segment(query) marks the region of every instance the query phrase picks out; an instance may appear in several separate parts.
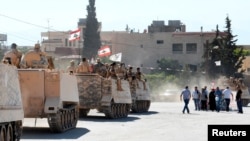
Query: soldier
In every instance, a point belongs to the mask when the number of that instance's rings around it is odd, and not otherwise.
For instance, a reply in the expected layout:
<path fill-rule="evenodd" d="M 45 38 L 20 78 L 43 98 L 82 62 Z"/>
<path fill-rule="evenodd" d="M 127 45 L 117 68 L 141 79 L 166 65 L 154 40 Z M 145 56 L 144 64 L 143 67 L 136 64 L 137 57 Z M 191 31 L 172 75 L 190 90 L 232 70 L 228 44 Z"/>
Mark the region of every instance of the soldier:
<path fill-rule="evenodd" d="M 129 68 L 126 74 L 127 75 L 126 78 L 129 82 L 131 85 L 132 81 L 132 77 L 135 76 L 134 72 L 133 71 L 133 67 L 129 67 Z"/>
<path fill-rule="evenodd" d="M 117 79 L 118 89 L 119 90 L 123 91 L 121 81 L 123 79 L 125 79 L 126 74 L 126 70 L 125 65 L 126 64 L 122 63 L 119 65 L 118 66 L 116 70 Z"/>
<path fill-rule="evenodd" d="M 68 66 L 66 72 L 69 72 L 67 73 L 72 74 L 76 72 L 76 68 L 74 60 L 71 60 L 70 62 L 70 66 Z"/>
<path fill-rule="evenodd" d="M 123 91 L 120 77 L 119 76 L 117 70 L 118 72 L 118 67 L 116 62 L 113 62 L 110 66 L 109 72 L 110 76 L 112 79 L 116 79 L 117 81 L 117 90 L 119 91 Z"/>
<path fill-rule="evenodd" d="M 121 79 L 125 79 L 126 73 L 126 68 L 124 63 L 120 63 L 122 64 L 118 65 L 116 73 L 117 73 L 117 77 Z"/>
<path fill-rule="evenodd" d="M 82 58 L 82 60 L 78 66 L 76 72 L 79 73 L 90 73 L 91 71 L 90 70 L 90 66 L 86 58 Z"/>
<path fill-rule="evenodd" d="M 20 68 L 20 62 L 22 57 L 22 53 L 18 50 L 17 49 L 17 45 L 14 43 L 12 43 L 11 46 L 11 50 L 5 53 L 3 60 L 4 61 L 8 58 L 9 58 L 9 62 L 8 63 L 13 65 L 17 67 L 18 68 Z"/>
<path fill-rule="evenodd" d="M 93 69 L 93 73 L 97 73 L 102 76 L 105 77 L 107 72 L 105 65 L 101 62 L 100 58 L 97 58 L 97 62 L 94 66 Z"/>
<path fill-rule="evenodd" d="M 146 85 L 146 80 L 144 75 L 141 71 L 139 67 L 138 67 L 136 72 L 135 75 L 138 81 L 141 81 L 143 84 L 144 90 L 147 90 Z M 137 81 L 137 85 L 139 88 L 139 84 Z M 143 78 L 142 79 L 142 77 L 143 77 Z"/>

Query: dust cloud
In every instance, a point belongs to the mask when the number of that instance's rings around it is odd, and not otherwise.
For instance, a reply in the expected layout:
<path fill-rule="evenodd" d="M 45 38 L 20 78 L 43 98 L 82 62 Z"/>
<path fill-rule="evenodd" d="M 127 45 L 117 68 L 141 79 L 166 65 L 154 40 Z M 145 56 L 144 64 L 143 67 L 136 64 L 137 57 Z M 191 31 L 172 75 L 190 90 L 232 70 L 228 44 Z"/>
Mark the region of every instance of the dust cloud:
<path fill-rule="evenodd" d="M 208 78 L 204 75 L 200 76 L 193 76 L 192 79 L 186 80 L 183 85 L 178 84 L 168 83 L 162 84 L 162 86 L 160 86 L 158 90 L 152 91 L 151 97 L 152 101 L 159 102 L 176 102 L 180 101 L 180 97 L 181 91 L 186 87 L 184 86 L 188 86 L 192 94 L 192 90 L 193 91 L 195 86 L 197 86 L 199 91 L 205 86 L 207 86 L 207 90 L 209 91 L 213 88 L 216 88 L 218 85 L 220 88 L 224 88 L 227 86 L 225 82 L 226 78 L 224 77 L 219 77 L 215 79 L 212 79 Z"/>

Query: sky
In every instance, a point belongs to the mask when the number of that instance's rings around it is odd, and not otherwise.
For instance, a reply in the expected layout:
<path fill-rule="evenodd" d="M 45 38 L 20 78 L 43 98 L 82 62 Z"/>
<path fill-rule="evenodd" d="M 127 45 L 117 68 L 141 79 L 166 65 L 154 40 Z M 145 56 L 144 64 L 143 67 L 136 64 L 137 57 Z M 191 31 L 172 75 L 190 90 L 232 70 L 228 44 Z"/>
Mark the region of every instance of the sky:
<path fill-rule="evenodd" d="M 102 31 L 125 31 L 126 25 L 131 29 L 141 32 L 154 22 L 153 21 L 158 20 L 165 21 L 166 26 L 168 24 L 168 20 L 179 20 L 186 25 L 186 32 L 199 32 L 202 26 L 204 32 L 215 30 L 217 24 L 221 31 L 225 30 L 225 20 L 228 15 L 231 21 L 232 33 L 236 35 L 235 39 L 238 39 L 236 43 L 238 45 L 250 45 L 250 27 L 250 18 L 248 17 L 250 1 L 246 0 L 167 0 L 95 0 L 96 14 L 98 21 L 102 23 Z M 67 31 L 77 29 L 77 23 L 80 18 L 86 18 L 87 14 L 86 6 L 89 5 L 89 0 L 1 0 L 0 15 L 0 34 L 7 34 L 7 42 L 2 42 L 6 45 L 9 45 L 14 42 L 20 46 L 32 46 L 39 41 L 41 41 L 41 32 L 54 31 Z"/>

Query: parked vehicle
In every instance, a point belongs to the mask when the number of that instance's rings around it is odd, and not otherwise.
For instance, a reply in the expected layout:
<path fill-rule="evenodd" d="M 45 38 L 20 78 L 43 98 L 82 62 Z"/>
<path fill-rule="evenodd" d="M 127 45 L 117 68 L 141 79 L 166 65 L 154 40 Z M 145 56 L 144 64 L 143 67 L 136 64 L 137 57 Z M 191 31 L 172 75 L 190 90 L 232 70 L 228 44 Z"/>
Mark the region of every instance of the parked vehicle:
<path fill-rule="evenodd" d="M 23 127 L 22 127 L 24 115 L 21 96 L 21 92 L 18 77 L 17 67 L 1 63 L 0 64 L 0 91 L 1 89 L 0 96 L 0 141 L 13 141 L 20 140 L 20 139 L 22 132 Z"/>

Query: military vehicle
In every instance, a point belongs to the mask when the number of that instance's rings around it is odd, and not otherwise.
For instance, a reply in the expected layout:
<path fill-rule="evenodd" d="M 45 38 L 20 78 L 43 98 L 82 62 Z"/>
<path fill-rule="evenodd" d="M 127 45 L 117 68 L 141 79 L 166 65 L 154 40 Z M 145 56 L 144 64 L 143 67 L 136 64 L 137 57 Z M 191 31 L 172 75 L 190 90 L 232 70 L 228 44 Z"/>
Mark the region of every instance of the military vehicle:
<path fill-rule="evenodd" d="M 24 118 L 47 118 L 49 126 L 52 132 L 60 133 L 70 129 L 75 128 L 79 117 L 78 112 L 79 98 L 77 85 L 77 81 L 75 76 L 53 69 L 53 65 L 51 61 L 51 57 L 46 56 L 44 53 L 39 50 L 40 48 L 39 44 L 36 44 L 34 50 L 29 51 L 23 56 L 21 60 L 20 69 L 18 69 L 18 74 L 20 86 L 22 97 L 22 101 L 24 113 Z"/>
<path fill-rule="evenodd" d="M 96 109 L 100 112 L 104 113 L 106 118 L 112 118 L 110 119 L 118 118 L 127 117 L 129 113 L 131 108 L 132 100 L 128 81 L 124 80 L 121 80 L 121 84 L 123 89 L 123 91 L 118 91 L 117 88 L 117 80 L 115 79 L 109 78 L 105 78 L 96 73 L 85 73 L 87 74 L 81 73 L 76 73 L 77 81 L 78 81 L 79 99 L 80 104 L 79 109 L 79 117 L 83 117 L 87 116 L 87 115 L 91 109 Z"/>
<path fill-rule="evenodd" d="M 242 105 L 247 107 L 250 102 L 250 95 L 249 91 L 250 85 L 250 75 L 246 74 L 243 74 L 243 78 L 231 78 L 223 80 L 223 82 L 224 86 L 222 87 L 224 87 L 229 86 L 231 90 L 236 92 L 237 90 L 236 86 L 240 86 L 242 90 L 243 94 L 242 92 Z"/>
<path fill-rule="evenodd" d="M 0 64 L 0 91 L 1 89 L 0 98 L 0 141 L 9 141 L 20 140 L 20 139 L 22 132 L 22 126 L 24 115 L 21 96 L 21 92 L 18 77 L 17 68 L 14 66 L 9 65 L 1 63 Z"/>
<path fill-rule="evenodd" d="M 248 105 L 250 102 L 250 92 L 249 94 L 250 86 L 250 75 L 249 74 L 245 74 L 243 75 L 244 77 L 243 82 L 240 81 L 240 82 L 243 86 L 243 90 L 241 91 L 243 91 L 242 98 L 242 105 L 244 106 L 248 106 Z"/>
<path fill-rule="evenodd" d="M 150 91 L 147 81 L 146 83 L 145 81 L 146 88 L 145 90 L 143 84 L 144 82 L 140 81 L 135 81 L 135 83 L 133 83 L 130 85 L 132 100 L 132 104 L 131 111 L 135 113 L 148 112 L 151 102 L 150 95 Z"/>

